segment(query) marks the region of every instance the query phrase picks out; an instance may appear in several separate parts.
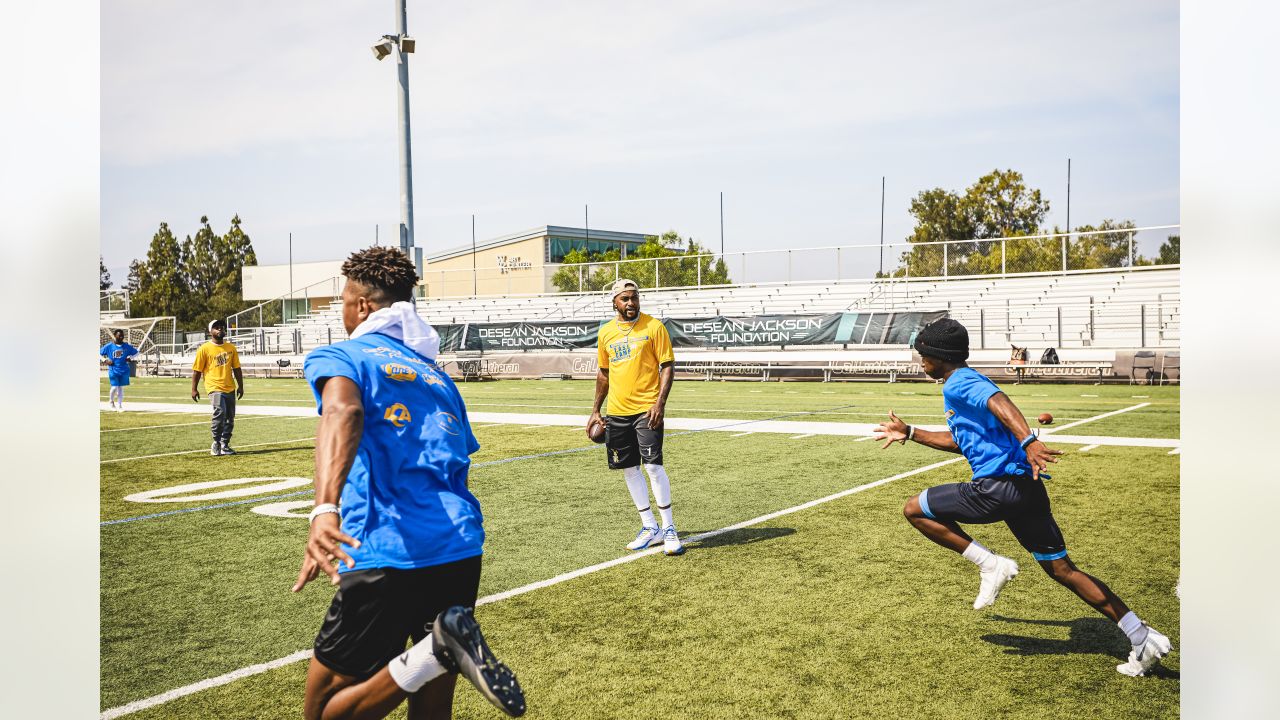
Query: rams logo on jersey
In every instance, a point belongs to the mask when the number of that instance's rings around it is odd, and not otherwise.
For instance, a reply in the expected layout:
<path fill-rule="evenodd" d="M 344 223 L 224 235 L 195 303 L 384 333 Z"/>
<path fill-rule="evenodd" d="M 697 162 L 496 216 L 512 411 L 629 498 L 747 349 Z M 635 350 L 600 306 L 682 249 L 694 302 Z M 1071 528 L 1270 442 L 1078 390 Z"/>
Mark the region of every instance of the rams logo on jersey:
<path fill-rule="evenodd" d="M 384 413 L 384 418 L 398 428 L 402 428 L 411 421 L 411 416 L 406 406 L 400 403 L 396 403 L 386 409 Z"/>
<path fill-rule="evenodd" d="M 449 412 L 441 411 L 435 414 L 436 422 L 439 428 L 448 434 L 456 436 L 461 435 L 463 425 L 460 419 Z"/>
<path fill-rule="evenodd" d="M 394 363 L 389 363 L 382 366 L 382 370 L 390 380 L 411 382 L 417 379 L 418 373 L 413 369 L 405 365 Z"/>

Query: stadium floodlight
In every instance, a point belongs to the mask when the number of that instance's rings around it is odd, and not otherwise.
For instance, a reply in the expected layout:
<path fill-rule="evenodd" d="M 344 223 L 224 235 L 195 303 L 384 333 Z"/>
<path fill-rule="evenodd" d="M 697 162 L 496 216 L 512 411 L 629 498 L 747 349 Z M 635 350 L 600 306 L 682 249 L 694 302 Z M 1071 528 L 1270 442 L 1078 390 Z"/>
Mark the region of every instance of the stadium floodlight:
<path fill-rule="evenodd" d="M 400 48 L 403 53 L 414 53 L 416 42 L 414 38 L 405 36 L 400 38 Z"/>
<path fill-rule="evenodd" d="M 394 47 L 392 39 L 388 37 L 384 37 L 382 41 L 373 45 L 371 49 L 376 59 L 380 61 L 391 53 Z"/>

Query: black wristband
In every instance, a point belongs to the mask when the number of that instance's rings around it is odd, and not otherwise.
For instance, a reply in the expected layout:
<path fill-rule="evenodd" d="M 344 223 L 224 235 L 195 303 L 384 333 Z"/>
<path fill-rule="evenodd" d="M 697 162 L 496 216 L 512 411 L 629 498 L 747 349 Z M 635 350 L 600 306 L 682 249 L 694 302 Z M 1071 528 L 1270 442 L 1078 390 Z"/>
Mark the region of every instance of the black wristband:
<path fill-rule="evenodd" d="M 1033 432 L 1025 438 L 1020 442 L 1020 447 L 1025 450 L 1028 445 L 1037 440 L 1038 440 L 1038 436 Z"/>

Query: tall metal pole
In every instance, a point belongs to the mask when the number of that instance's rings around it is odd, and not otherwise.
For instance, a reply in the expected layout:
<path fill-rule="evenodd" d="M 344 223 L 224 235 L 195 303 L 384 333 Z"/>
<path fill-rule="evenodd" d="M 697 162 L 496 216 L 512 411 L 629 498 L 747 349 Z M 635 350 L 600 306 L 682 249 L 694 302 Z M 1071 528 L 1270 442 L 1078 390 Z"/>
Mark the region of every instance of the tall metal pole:
<path fill-rule="evenodd" d="M 884 221 L 885 199 L 885 176 L 882 176 L 882 198 L 881 207 L 880 230 L 880 257 L 878 277 L 883 277 L 884 244 Z"/>
<path fill-rule="evenodd" d="M 720 223 L 721 257 L 723 260 L 725 252 L 724 231 L 724 219 L 723 196 L 723 190 L 720 193 Z"/>
<path fill-rule="evenodd" d="M 292 300 L 293 286 L 292 261 L 292 235 L 291 231 L 288 235 L 288 246 L 289 268 L 289 277 L 290 297 Z"/>
<path fill-rule="evenodd" d="M 584 204 L 584 216 L 585 242 L 584 252 L 589 256 L 589 205 Z"/>
<path fill-rule="evenodd" d="M 476 264 L 476 247 L 475 224 L 475 215 L 472 213 L 471 220 L 471 229 L 473 253 L 473 296 L 478 296 L 478 284 Z"/>
<path fill-rule="evenodd" d="M 379 225 L 375 223 L 375 246 L 380 245 L 379 232 Z"/>
<path fill-rule="evenodd" d="M 410 248 L 414 248 L 414 226 L 411 151 L 409 93 L 408 56 L 396 43 L 397 70 L 399 87 L 398 102 L 400 185 L 401 216 L 400 233 L 400 247 L 412 258 L 413 254 Z M 406 0 L 396 0 L 397 35 L 401 38 L 407 36 L 407 23 Z"/>
<path fill-rule="evenodd" d="M 1071 159 L 1068 157 L 1067 178 L 1066 226 L 1067 237 L 1063 243 L 1063 271 L 1067 270 L 1067 257 L 1068 243 L 1071 235 L 1072 229 L 1070 221 L 1070 197 L 1071 175 Z"/>

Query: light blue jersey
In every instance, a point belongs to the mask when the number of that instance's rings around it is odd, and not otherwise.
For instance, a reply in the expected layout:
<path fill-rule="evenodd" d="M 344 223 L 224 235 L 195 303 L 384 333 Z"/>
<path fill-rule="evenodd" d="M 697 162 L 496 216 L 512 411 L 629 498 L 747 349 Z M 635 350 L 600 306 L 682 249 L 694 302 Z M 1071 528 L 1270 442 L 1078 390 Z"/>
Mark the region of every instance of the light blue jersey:
<path fill-rule="evenodd" d="M 1031 468 L 1018 440 L 986 406 L 990 398 L 1000 391 L 996 384 L 972 368 L 964 367 L 954 371 L 944 384 L 943 393 L 946 421 L 954 439 L 973 470 L 973 478 L 1012 476 L 1031 476 Z"/>
<path fill-rule="evenodd" d="M 109 383 L 114 386 L 120 386 L 129 385 L 129 359 L 138 353 L 138 349 L 127 342 L 118 345 L 113 341 L 102 346 L 100 350 L 100 356 L 108 359 L 110 364 L 108 374 Z"/>
<path fill-rule="evenodd" d="M 377 332 L 314 350 L 305 358 L 304 373 L 313 390 L 322 414 L 320 380 L 341 376 L 353 380 L 363 393 L 364 425 L 356 456 L 341 494 L 341 530 L 361 542 L 359 549 L 345 548 L 360 570 L 382 567 L 409 569 L 438 565 L 480 555 L 484 539 L 480 505 L 467 487 L 470 455 L 479 449 L 457 388 L 444 372 L 395 339 Z M 340 563 L 339 572 L 348 570 Z"/>

